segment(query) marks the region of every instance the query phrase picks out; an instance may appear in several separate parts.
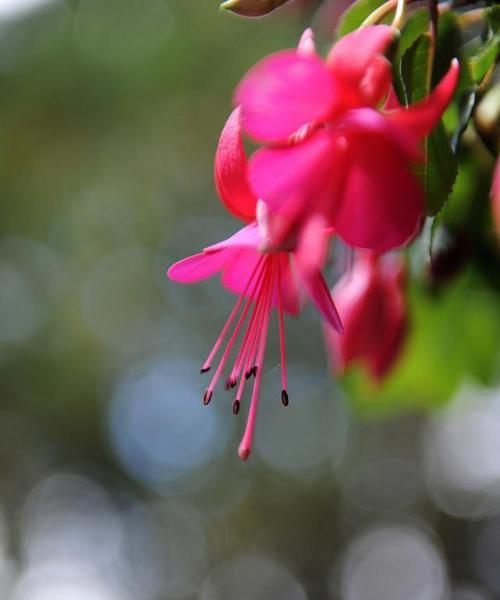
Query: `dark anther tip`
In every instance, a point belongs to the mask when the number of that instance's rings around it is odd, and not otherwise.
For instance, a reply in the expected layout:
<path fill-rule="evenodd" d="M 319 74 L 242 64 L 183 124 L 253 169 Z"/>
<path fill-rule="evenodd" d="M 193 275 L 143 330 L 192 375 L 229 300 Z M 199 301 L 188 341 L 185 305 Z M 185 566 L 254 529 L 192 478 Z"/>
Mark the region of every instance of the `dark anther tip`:
<path fill-rule="evenodd" d="M 209 365 L 208 367 L 204 367 L 200 368 L 200 374 L 202 374 L 208 372 L 211 368 Z"/>
<path fill-rule="evenodd" d="M 229 390 L 232 386 L 232 382 L 231 378 L 228 377 L 226 380 L 224 385 L 225 389 L 225 390 Z"/>
<path fill-rule="evenodd" d="M 254 365 L 252 368 L 250 373 L 255 377 L 256 377 L 257 371 L 257 365 Z"/>
<path fill-rule="evenodd" d="M 284 406 L 288 406 L 289 402 L 289 399 L 287 391 L 284 388 L 281 393 L 281 399 Z"/>
<path fill-rule="evenodd" d="M 248 380 L 252 375 L 252 369 L 251 369 L 246 372 L 245 373 L 245 379 Z"/>
<path fill-rule="evenodd" d="M 231 382 L 231 386 L 229 387 L 233 388 L 235 387 L 237 383 L 237 379 L 233 379 Z"/>
<path fill-rule="evenodd" d="M 240 403 L 238 399 L 234 400 L 232 407 L 232 411 L 234 415 L 237 415 L 239 413 L 240 407 Z"/>
<path fill-rule="evenodd" d="M 211 400 L 213 393 L 212 391 L 206 390 L 203 396 L 203 403 L 204 405 L 208 405 Z"/>

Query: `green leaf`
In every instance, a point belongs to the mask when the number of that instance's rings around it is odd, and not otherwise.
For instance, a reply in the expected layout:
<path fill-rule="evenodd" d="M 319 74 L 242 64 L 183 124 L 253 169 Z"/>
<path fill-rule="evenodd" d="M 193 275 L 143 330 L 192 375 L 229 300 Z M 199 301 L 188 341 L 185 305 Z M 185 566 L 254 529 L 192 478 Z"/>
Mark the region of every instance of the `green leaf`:
<path fill-rule="evenodd" d="M 457 174 L 457 163 L 451 148 L 449 137 L 443 124 L 439 123 L 424 143 L 425 158 L 423 167 L 419 170 L 426 194 L 428 216 L 434 216 L 438 213 L 450 194 Z M 401 75 L 408 102 L 412 103 L 420 100 L 428 95 L 430 90 L 430 37 L 427 32 L 419 36 L 409 47 L 401 58 Z"/>
<path fill-rule="evenodd" d="M 385 0 L 355 0 L 343 14 L 336 29 L 335 34 L 336 38 L 338 39 L 355 30 L 358 29 L 365 19 L 375 10 L 384 3 Z"/>
<path fill-rule="evenodd" d="M 343 379 L 343 384 L 347 389 L 356 410 L 365 415 L 376 416 L 418 409 L 432 409 L 443 405 L 450 399 L 464 379 L 474 379 L 484 384 L 491 384 L 497 372 L 498 344 L 500 333 L 500 312 L 498 308 L 498 296 L 491 292 L 476 272 L 466 272 L 448 287 L 445 294 L 432 298 L 416 285 L 410 286 L 409 299 L 411 310 L 410 332 L 400 360 L 382 386 L 374 386 L 361 369 L 351 369 Z"/>
<path fill-rule="evenodd" d="M 497 35 L 500 34 L 500 6 L 491 6 L 485 10 L 485 20 L 489 27 L 493 35 Z"/>
<path fill-rule="evenodd" d="M 399 100 L 403 105 L 407 105 L 409 101 L 403 80 L 402 69 L 402 58 L 419 37 L 427 31 L 429 27 L 429 15 L 427 9 L 419 9 L 410 16 L 402 30 L 397 52 L 393 61 L 393 82 Z"/>
<path fill-rule="evenodd" d="M 469 44 L 469 48 L 468 63 L 473 81 L 479 85 L 498 59 L 500 52 L 500 7 L 491 7 L 485 11 L 484 17 L 487 30 L 483 38 L 484 39 L 476 38 L 475 43 Z"/>
<path fill-rule="evenodd" d="M 499 56 L 500 50 L 500 35 L 495 35 L 484 44 L 476 55 L 470 58 L 469 64 L 473 80 L 478 84 L 482 81 Z"/>
<path fill-rule="evenodd" d="M 429 63 L 430 37 L 427 32 L 418 36 L 417 38 L 404 53 L 401 60 L 401 73 L 407 99 L 409 104 L 420 100 L 428 95 L 429 87 Z"/>
<path fill-rule="evenodd" d="M 457 174 L 457 162 L 452 150 L 447 132 L 442 122 L 440 122 L 427 139 L 426 165 L 424 171 L 426 196 L 427 200 L 427 211 L 429 215 L 434 216 L 440 211 L 452 190 Z"/>

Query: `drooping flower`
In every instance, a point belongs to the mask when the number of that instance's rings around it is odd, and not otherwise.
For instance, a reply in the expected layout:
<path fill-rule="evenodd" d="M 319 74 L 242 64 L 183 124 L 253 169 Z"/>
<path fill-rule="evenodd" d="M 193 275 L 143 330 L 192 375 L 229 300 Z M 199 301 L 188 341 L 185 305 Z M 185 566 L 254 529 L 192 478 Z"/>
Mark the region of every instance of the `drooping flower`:
<path fill-rule="evenodd" d="M 424 215 L 424 194 L 420 183 L 413 170 L 414 164 L 421 159 L 420 143 L 437 123 L 452 97 L 458 78 L 458 62 L 454 60 L 447 74 L 427 98 L 409 107 L 387 108 L 383 105 L 391 86 L 391 66 L 383 53 L 395 39 L 395 30 L 384 24 L 360 29 L 344 37 L 334 45 L 325 62 L 312 51 L 290 50 L 279 52 L 263 60 L 250 70 L 237 89 L 234 102 L 241 107 L 243 128 L 250 137 L 267 145 L 256 152 L 250 160 L 249 179 L 255 195 L 264 199 L 270 211 L 281 218 L 281 227 L 274 241 L 278 244 L 290 229 L 299 229 L 313 214 L 321 218 L 325 227 L 331 226 L 350 246 L 383 251 L 405 244 L 418 230 Z"/>
<path fill-rule="evenodd" d="M 325 337 L 332 367 L 338 373 L 343 373 L 346 368 L 352 364 L 363 364 L 368 371 L 372 379 L 378 382 L 386 376 L 397 361 L 407 333 L 407 309 L 404 291 L 405 285 L 405 267 L 399 256 L 380 256 L 372 252 L 358 252 L 352 270 L 347 271 L 332 290 L 344 327 L 344 335 L 338 336 L 330 327 L 325 327 Z"/>
<path fill-rule="evenodd" d="M 342 326 L 326 283 L 318 266 L 309 264 L 306 259 L 307 253 L 298 251 L 292 238 L 286 240 L 286 246 L 271 252 L 262 251 L 273 224 L 264 205 L 251 194 L 246 179 L 246 158 L 241 141 L 238 109 L 231 115 L 221 136 L 215 160 L 215 178 L 222 201 L 229 210 L 249 223 L 230 238 L 206 248 L 200 253 L 177 262 L 168 271 L 169 278 L 184 283 L 194 283 L 220 273 L 222 285 L 239 297 L 211 351 L 200 369 L 202 373 L 210 371 L 217 354 L 221 354 L 212 378 L 204 393 L 203 402 L 208 405 L 233 352 L 235 356 L 226 380 L 226 389 L 237 387 L 232 411 L 238 414 L 247 380 L 255 376 L 246 428 L 239 449 L 239 456 L 245 460 L 250 454 L 259 396 L 268 331 L 272 309 L 277 309 L 281 355 L 282 403 L 288 404 L 284 314 L 298 314 L 300 309 L 302 292 L 306 293 L 326 321 L 337 331 L 342 331 Z M 312 248 L 313 255 L 318 253 Z"/>

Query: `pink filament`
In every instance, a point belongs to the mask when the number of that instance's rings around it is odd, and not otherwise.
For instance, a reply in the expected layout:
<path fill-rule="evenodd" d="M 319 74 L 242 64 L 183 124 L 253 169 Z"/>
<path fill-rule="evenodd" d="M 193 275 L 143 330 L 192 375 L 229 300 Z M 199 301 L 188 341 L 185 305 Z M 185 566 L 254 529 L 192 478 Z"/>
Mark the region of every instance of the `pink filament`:
<path fill-rule="evenodd" d="M 211 363 L 225 337 L 245 297 L 257 271 L 262 265 L 264 257 L 261 257 L 256 264 L 248 280 L 244 289 L 233 308 L 210 353 L 201 368 L 201 372 L 204 372 L 210 369 Z"/>
<path fill-rule="evenodd" d="M 250 295 L 246 300 L 245 305 L 225 349 L 218 366 L 208 387 L 206 393 L 206 397 L 210 398 L 214 390 L 221 373 L 225 365 L 245 320 L 252 303 L 253 298 L 256 292 L 258 297 L 267 277 L 266 262 L 258 261 L 263 265 L 258 275 L 257 279 Z M 253 277 L 253 272 L 251 278 Z"/>
<path fill-rule="evenodd" d="M 281 368 L 282 390 L 282 394 L 287 392 L 287 381 L 286 358 L 285 332 L 283 307 L 282 290 L 282 284 L 281 269 L 278 268 L 278 281 L 277 288 L 279 316 L 279 328 L 280 348 Z"/>
<path fill-rule="evenodd" d="M 256 362 L 257 372 L 254 383 L 249 411 L 245 431 L 239 447 L 239 455 L 242 460 L 246 460 L 249 456 L 251 452 L 252 443 L 258 404 L 263 368 L 262 370 L 265 353 L 270 315 L 275 279 L 275 270 L 280 266 L 273 262 L 270 270 L 272 273 L 270 278 L 271 280 L 267 290 L 265 301 L 264 315 L 262 325 L 262 332 L 259 342 Z"/>
<path fill-rule="evenodd" d="M 281 254 L 267 254 L 260 258 L 250 276 L 244 290 L 233 309 L 203 367 L 209 367 L 235 319 L 237 320 L 212 379 L 204 394 L 204 402 L 208 403 L 235 344 L 245 323 L 246 328 L 231 371 L 227 381 L 227 387 L 234 387 L 240 377 L 233 405 L 233 413 L 238 414 L 246 382 L 252 372 L 255 376 L 245 430 L 239 448 L 239 456 L 244 461 L 250 456 L 263 373 L 263 368 L 273 299 L 277 293 L 281 366 L 282 400 L 284 404 L 288 404 L 283 293 Z M 242 304 L 243 308 L 237 317 Z"/>

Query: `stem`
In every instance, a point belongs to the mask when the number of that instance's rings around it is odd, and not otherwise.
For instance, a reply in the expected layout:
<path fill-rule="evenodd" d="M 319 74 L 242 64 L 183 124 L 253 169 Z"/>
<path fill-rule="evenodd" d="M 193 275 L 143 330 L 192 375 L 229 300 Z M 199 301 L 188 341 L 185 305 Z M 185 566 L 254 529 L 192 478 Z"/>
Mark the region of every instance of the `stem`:
<path fill-rule="evenodd" d="M 398 0 L 388 0 L 372 12 L 362 23 L 360 27 L 364 27 L 377 24 L 385 17 L 389 14 L 396 8 L 398 4 Z"/>
<path fill-rule="evenodd" d="M 430 36 L 429 57 L 429 66 L 428 75 L 429 73 L 428 89 L 430 90 L 432 82 L 433 67 L 436 47 L 438 31 L 438 22 L 439 16 L 438 5 L 437 0 L 428 0 L 428 7 L 430 19 L 430 25 L 429 32 Z"/>
<path fill-rule="evenodd" d="M 406 7 L 405 0 L 398 0 L 396 7 L 396 11 L 391 25 L 395 28 L 400 30 L 404 24 L 405 14 L 405 9 Z"/>

